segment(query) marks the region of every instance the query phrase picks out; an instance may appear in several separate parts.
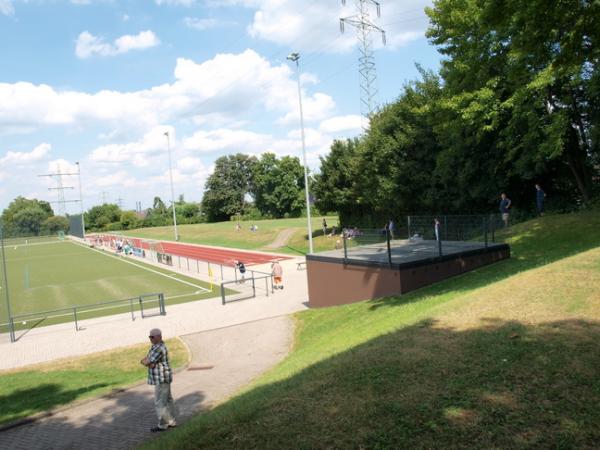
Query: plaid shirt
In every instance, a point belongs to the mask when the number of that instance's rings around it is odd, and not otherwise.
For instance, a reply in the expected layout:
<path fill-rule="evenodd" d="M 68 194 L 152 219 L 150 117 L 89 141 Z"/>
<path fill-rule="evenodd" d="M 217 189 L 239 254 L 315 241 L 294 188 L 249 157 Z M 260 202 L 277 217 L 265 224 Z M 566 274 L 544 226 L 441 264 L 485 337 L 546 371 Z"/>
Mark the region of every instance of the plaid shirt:
<path fill-rule="evenodd" d="M 163 384 L 170 384 L 172 381 L 172 370 L 170 366 L 167 348 L 163 341 L 158 344 L 153 344 L 148 353 L 147 357 L 151 363 L 155 364 L 155 368 L 148 367 L 148 384 L 152 385 Z"/>

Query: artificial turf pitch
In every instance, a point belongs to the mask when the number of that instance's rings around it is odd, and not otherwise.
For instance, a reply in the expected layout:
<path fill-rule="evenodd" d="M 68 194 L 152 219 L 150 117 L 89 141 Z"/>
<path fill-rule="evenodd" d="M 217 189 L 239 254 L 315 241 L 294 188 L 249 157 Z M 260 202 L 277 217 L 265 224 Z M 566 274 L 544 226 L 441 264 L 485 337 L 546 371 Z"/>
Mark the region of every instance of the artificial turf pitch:
<path fill-rule="evenodd" d="M 55 239 L 5 240 L 4 250 L 6 261 L 9 298 L 12 316 L 73 307 L 77 305 L 89 305 L 135 297 L 150 293 L 164 293 L 167 305 L 217 296 L 219 292 L 216 287 L 210 293 L 210 284 L 172 272 L 166 268 L 151 266 L 139 261 L 92 248 L 71 241 Z M 84 318 L 127 312 L 129 308 L 124 306 L 107 308 L 97 308 L 85 312 Z M 7 322 L 5 291 L 7 285 L 4 275 L 0 273 L 0 283 L 2 287 L 2 297 L 0 301 L 0 325 Z M 62 319 L 45 320 L 45 324 L 73 320 L 68 314 Z"/>

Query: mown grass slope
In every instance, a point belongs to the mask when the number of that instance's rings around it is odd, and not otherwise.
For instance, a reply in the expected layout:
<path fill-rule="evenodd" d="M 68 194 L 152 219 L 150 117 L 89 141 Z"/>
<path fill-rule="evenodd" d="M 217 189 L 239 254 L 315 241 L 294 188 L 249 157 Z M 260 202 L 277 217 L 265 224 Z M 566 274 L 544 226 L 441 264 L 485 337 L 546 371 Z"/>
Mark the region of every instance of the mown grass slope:
<path fill-rule="evenodd" d="M 400 297 L 392 297 L 332 308 L 306 311 L 297 315 L 298 326 L 295 347 L 287 359 L 237 396 L 147 446 L 151 448 L 576 448 L 594 448 L 600 439 L 600 302 L 600 216 L 599 212 L 544 217 L 511 228 L 509 239 L 513 254 L 511 259 Z"/>
<path fill-rule="evenodd" d="M 181 242 L 201 244 L 252 250 L 259 250 L 286 253 L 294 255 L 305 255 L 308 251 L 307 218 L 293 218 L 291 219 L 281 219 L 240 222 L 241 230 L 237 231 L 235 227 L 236 222 L 227 222 L 179 225 L 178 229 Z M 123 232 L 127 235 L 157 240 L 173 240 L 173 226 L 144 228 Z M 312 217 L 311 223 L 313 234 L 313 242 L 315 251 L 330 250 L 334 248 L 335 240 L 323 236 L 321 221 L 322 217 Z M 274 246 L 279 234 L 288 230 L 292 231 L 284 245 Z M 326 216 L 329 229 L 338 223 L 338 218 Z M 258 231 L 254 232 L 250 231 L 250 225 L 258 225 Z"/>

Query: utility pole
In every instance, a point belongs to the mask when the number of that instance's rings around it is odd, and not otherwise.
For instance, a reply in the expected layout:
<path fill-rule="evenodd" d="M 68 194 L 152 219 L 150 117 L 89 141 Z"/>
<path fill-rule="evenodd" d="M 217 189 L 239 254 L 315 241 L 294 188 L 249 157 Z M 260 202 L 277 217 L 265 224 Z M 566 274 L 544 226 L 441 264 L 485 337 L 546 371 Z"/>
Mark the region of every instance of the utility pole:
<path fill-rule="evenodd" d="M 375 111 L 378 93 L 376 79 L 376 70 L 371 38 L 370 33 L 374 31 L 381 33 L 384 46 L 386 42 L 385 31 L 373 23 L 370 18 L 369 9 L 369 5 L 375 5 L 377 12 L 377 17 L 380 17 L 380 4 L 374 0 L 355 0 L 356 10 L 356 14 L 345 18 L 340 18 L 340 30 L 343 34 L 345 23 L 354 26 L 357 30 L 357 34 L 360 54 L 359 59 L 360 89 L 361 113 L 363 117 L 363 130 L 368 129 L 369 120 L 371 116 Z M 346 5 L 346 0 L 342 0 L 342 4 Z"/>
<path fill-rule="evenodd" d="M 53 190 L 57 191 L 58 200 L 50 203 L 57 203 L 59 215 L 66 216 L 66 210 L 65 203 L 77 202 L 81 200 L 66 200 L 65 198 L 64 191 L 67 189 L 75 189 L 71 186 L 64 186 L 62 178 L 64 176 L 78 175 L 78 173 L 61 173 L 60 166 L 57 166 L 57 171 L 54 173 L 38 175 L 40 177 L 50 177 L 56 179 L 56 187 L 52 188 L 48 188 L 48 190 Z"/>

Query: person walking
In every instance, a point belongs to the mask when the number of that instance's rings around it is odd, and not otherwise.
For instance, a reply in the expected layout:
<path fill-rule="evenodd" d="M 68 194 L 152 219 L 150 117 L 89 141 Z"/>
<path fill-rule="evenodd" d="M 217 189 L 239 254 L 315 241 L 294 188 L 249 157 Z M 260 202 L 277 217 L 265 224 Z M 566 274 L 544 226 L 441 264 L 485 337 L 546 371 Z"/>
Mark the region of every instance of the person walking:
<path fill-rule="evenodd" d="M 155 409 L 158 420 L 158 424 L 149 431 L 153 432 L 160 432 L 177 425 L 175 417 L 176 413 L 175 406 L 171 391 L 171 385 L 173 378 L 172 370 L 169 361 L 168 350 L 162 338 L 162 333 L 160 329 L 155 328 L 149 331 L 149 338 L 152 344 L 147 356 L 142 359 L 140 363 L 148 368 L 148 384 L 154 386 L 154 401 Z"/>
<path fill-rule="evenodd" d="M 505 193 L 501 193 L 501 200 L 499 206 L 499 210 L 502 216 L 502 218 L 505 227 L 508 227 L 509 217 L 509 211 L 512 205 L 512 204 L 511 200 L 507 197 Z"/>
<path fill-rule="evenodd" d="M 274 282 L 274 289 L 283 289 L 282 277 L 283 271 L 281 264 L 277 261 L 274 261 L 271 266 L 272 270 L 272 274 Z"/>
<path fill-rule="evenodd" d="M 544 191 L 541 187 L 540 184 L 535 184 L 536 192 L 536 206 L 539 217 L 544 215 L 544 204 L 546 195 Z"/>

